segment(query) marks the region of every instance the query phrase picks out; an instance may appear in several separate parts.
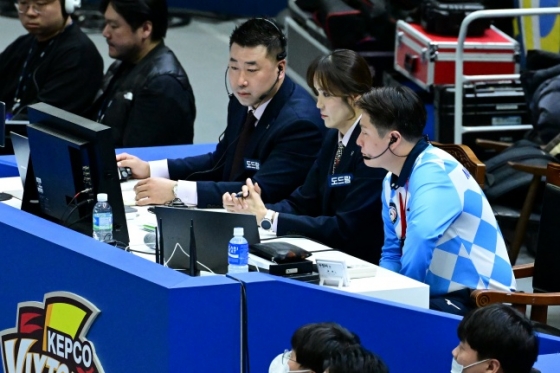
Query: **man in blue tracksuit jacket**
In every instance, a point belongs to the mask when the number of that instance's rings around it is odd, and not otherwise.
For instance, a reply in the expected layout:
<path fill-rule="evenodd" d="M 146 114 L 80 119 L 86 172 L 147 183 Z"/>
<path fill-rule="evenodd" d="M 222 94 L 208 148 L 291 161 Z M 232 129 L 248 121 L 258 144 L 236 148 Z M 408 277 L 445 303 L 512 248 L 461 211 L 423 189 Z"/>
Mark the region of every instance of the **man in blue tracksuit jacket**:
<path fill-rule="evenodd" d="M 382 196 L 382 211 L 385 239 L 380 262 L 381 266 L 430 285 L 430 308 L 459 314 L 463 314 L 474 306 L 470 300 L 471 289 L 494 289 L 513 292 L 516 285 L 505 244 L 491 208 L 487 200 L 476 181 L 458 161 L 446 152 L 431 145 L 422 136 L 426 118 L 424 106 L 416 94 L 407 88 L 399 87 L 375 88 L 361 97 L 357 105 L 364 111 L 361 123 L 362 132 L 358 140 L 366 164 L 371 167 L 383 167 L 389 171 L 384 181 Z"/>

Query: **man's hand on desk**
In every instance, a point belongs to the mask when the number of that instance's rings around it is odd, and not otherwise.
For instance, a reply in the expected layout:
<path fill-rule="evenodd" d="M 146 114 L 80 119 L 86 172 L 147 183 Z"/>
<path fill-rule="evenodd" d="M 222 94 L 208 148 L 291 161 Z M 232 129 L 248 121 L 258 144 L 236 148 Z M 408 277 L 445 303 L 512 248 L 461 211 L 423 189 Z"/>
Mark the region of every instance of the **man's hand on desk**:
<path fill-rule="evenodd" d="M 177 181 L 161 178 L 147 178 L 139 181 L 134 188 L 136 195 L 136 203 L 141 206 L 145 205 L 164 204 L 170 201 L 173 201 L 175 197 L 173 192 L 173 188 L 177 182 Z"/>
<path fill-rule="evenodd" d="M 150 168 L 148 163 L 142 160 L 135 156 L 124 153 L 116 155 L 117 167 L 129 167 L 132 172 L 132 177 L 135 179 L 145 179 L 150 177 Z"/>
<path fill-rule="evenodd" d="M 260 196 L 261 190 L 257 183 L 253 184 L 252 179 L 247 179 L 246 184 L 242 188 L 241 195 L 234 193 L 225 193 L 223 196 L 223 206 L 227 211 L 248 214 L 252 214 L 256 215 L 257 224 L 260 224 L 267 212 L 267 210 Z"/>

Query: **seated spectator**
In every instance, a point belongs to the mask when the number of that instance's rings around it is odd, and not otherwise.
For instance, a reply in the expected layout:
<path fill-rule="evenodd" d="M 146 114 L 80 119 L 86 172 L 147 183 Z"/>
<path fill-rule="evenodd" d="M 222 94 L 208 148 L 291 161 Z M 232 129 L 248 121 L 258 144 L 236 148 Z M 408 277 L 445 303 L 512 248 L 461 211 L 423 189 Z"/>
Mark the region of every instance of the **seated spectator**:
<path fill-rule="evenodd" d="M 248 177 L 259 183 L 263 201 L 273 203 L 289 196 L 302 182 L 317 156 L 323 137 L 324 128 L 312 97 L 286 75 L 286 38 L 273 21 L 255 17 L 235 28 L 230 37 L 229 60 L 227 75 L 233 92 L 230 96 L 227 124 L 223 136 L 212 153 L 197 156 L 148 162 L 125 153 L 116 156 L 119 167 L 131 167 L 134 179 L 142 179 L 135 186 L 137 205 L 162 204 L 173 200 L 203 208 L 221 207 L 223 193 L 239 191 Z"/>
<path fill-rule="evenodd" d="M 242 189 L 243 197 L 237 198 L 235 194 L 226 193 L 223 197 L 224 207 L 229 211 L 254 214 L 261 228 L 275 232 L 278 236 L 290 234 L 303 235 L 367 261 L 378 264 L 383 240 L 383 226 L 380 215 L 382 182 L 387 172 L 383 169 L 367 167 L 364 163 L 359 147 L 356 143 L 360 130 L 361 110 L 355 107 L 355 100 L 371 89 L 372 77 L 366 61 L 353 50 L 337 50 L 316 60 L 308 67 L 307 82 L 317 95 L 317 105 L 328 131 L 319 154 L 304 182 L 287 198 L 275 204 L 264 204 L 260 195 L 260 188 L 249 179 Z"/>
<path fill-rule="evenodd" d="M 305 325 L 296 330 L 291 339 L 291 350 L 287 350 L 282 354 L 278 355 L 272 362 L 269 368 L 269 373 L 290 372 L 297 372 L 320 373 L 324 371 L 323 366 L 325 361 L 329 360 L 334 352 L 349 346 L 361 344 L 358 336 L 336 323 L 314 323 Z"/>
<path fill-rule="evenodd" d="M 460 323 L 457 330 L 457 334 L 460 341 L 459 345 L 452 351 L 453 358 L 451 373 L 529 373 L 533 371 L 532 367 L 537 359 L 539 347 L 539 341 L 533 329 L 531 322 L 521 313 L 509 306 L 502 304 L 496 304 L 477 309 L 467 314 Z"/>
<path fill-rule="evenodd" d="M 71 19 L 70 14 L 80 2 L 75 0 L 17 0 L 15 4 L 20 21 L 28 33 L 19 37 L 0 54 L 0 101 L 6 102 L 6 119 L 27 120 L 27 106 L 40 101 L 83 116 L 91 105 L 100 86 L 103 73 L 103 60 L 94 44 Z"/>
<path fill-rule="evenodd" d="M 430 308 L 462 315 L 474 307 L 470 294 L 472 289 L 495 289 L 505 291 L 514 291 L 516 284 L 505 243 L 491 208 L 478 183 L 458 161 L 443 150 L 433 147 L 422 135 L 426 120 L 426 113 L 423 103 L 413 91 L 405 87 L 385 87 L 372 89 L 358 100 L 358 107 L 362 108 L 361 133 L 358 140 L 366 165 L 373 167 L 383 167 L 389 171 L 384 181 L 382 197 L 382 213 L 385 229 L 384 244 L 381 255 L 380 266 L 430 285 Z"/>
<path fill-rule="evenodd" d="M 166 0 L 101 0 L 101 10 L 106 18 L 103 33 L 109 47 L 109 55 L 117 60 L 109 68 L 103 79 L 103 84 L 92 110 L 92 118 L 113 128 L 114 147 L 134 147 L 185 144 L 193 144 L 194 124 L 196 113 L 194 96 L 187 74 L 174 54 L 163 42 L 168 26 L 168 10 Z"/>
<path fill-rule="evenodd" d="M 360 345 L 352 345 L 334 352 L 329 360 L 324 364 L 325 373 L 389 373 L 389 370 L 381 359 Z"/>

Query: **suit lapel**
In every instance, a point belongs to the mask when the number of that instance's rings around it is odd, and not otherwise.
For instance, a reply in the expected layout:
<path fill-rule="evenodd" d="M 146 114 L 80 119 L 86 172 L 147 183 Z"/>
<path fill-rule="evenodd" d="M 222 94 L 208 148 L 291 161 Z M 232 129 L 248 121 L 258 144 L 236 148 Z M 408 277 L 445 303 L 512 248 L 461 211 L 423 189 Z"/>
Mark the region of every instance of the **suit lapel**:
<path fill-rule="evenodd" d="M 339 174 L 347 172 L 352 163 L 352 160 L 354 156 L 356 151 L 362 152 L 356 142 L 359 135 L 361 131 L 358 124 L 354 129 L 348 142 L 342 154 L 341 160 L 337 168 L 337 173 Z"/>
<path fill-rule="evenodd" d="M 274 123 L 279 113 L 285 104 L 289 99 L 295 87 L 293 82 L 287 77 L 286 77 L 278 92 L 276 93 L 267 106 L 263 114 L 259 120 L 249 143 L 244 151 L 244 158 L 253 159 L 262 162 L 257 151 L 258 146 L 262 138 Z M 245 117 L 244 115 L 240 123 L 244 122 Z M 244 172 L 244 168 L 242 168 L 239 173 Z M 235 175 L 236 179 L 239 175 Z"/>

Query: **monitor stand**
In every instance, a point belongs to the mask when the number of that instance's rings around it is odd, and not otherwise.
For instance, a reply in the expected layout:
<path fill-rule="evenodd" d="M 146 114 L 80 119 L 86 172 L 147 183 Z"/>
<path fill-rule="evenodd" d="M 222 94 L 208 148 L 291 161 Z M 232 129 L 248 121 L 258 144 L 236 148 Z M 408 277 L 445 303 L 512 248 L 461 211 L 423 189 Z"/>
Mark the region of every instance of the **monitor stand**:
<path fill-rule="evenodd" d="M 13 196 L 7 193 L 1 193 L 0 191 L 0 201 L 6 201 L 11 199 L 12 197 Z"/>

